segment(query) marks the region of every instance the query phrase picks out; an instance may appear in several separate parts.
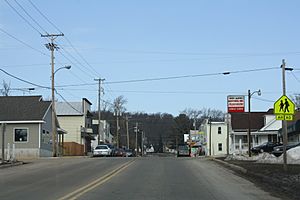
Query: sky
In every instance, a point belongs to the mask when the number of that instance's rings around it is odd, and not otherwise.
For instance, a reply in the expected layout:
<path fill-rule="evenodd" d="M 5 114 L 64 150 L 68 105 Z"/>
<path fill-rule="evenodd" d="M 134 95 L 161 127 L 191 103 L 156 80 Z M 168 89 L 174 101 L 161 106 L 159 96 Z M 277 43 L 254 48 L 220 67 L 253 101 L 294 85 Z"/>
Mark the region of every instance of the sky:
<path fill-rule="evenodd" d="M 78 102 L 85 97 L 93 103 L 93 109 L 97 110 L 98 84 L 94 79 L 99 78 L 105 79 L 102 84 L 104 93 L 101 97 L 104 101 L 112 101 L 122 94 L 127 101 L 126 108 L 128 112 L 167 113 L 177 115 L 186 108 L 198 109 L 209 108 L 227 111 L 227 95 L 247 95 L 249 89 L 251 92 L 261 89 L 261 97 L 254 93 L 251 99 L 251 111 L 267 111 L 282 94 L 282 75 L 280 66 L 284 58 L 288 67 L 293 68 L 293 72 L 286 72 L 286 87 L 288 96 L 300 93 L 300 41 L 299 12 L 300 2 L 296 0 L 281 1 L 277 0 L 205 0 L 113 0 L 108 1 L 100 0 L 50 0 L 1 0 L 0 5 L 0 69 L 16 77 L 40 86 L 51 87 L 51 78 L 50 52 L 44 45 L 50 41 L 39 34 L 57 34 L 62 32 L 65 36 L 56 38 L 55 43 L 61 48 L 55 52 L 55 69 L 68 65 L 72 66 L 71 70 L 61 69 L 55 75 L 55 84 L 58 94 L 56 98 L 60 101 Z M 10 95 L 42 95 L 44 99 L 51 99 L 51 90 L 35 86 L 21 81 L 0 71 L 0 81 L 10 83 L 11 91 Z M 223 75 L 224 72 L 233 72 L 228 75 Z M 26 88 L 36 88 L 29 92 Z"/>

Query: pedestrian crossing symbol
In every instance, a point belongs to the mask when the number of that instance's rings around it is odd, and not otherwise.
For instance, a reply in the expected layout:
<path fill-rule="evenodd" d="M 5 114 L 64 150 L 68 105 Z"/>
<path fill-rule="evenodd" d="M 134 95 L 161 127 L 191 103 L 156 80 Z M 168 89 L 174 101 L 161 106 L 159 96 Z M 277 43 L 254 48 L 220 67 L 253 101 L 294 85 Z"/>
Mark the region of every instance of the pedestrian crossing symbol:
<path fill-rule="evenodd" d="M 274 114 L 277 115 L 294 115 L 295 111 L 295 105 L 286 95 L 282 95 L 274 104 Z"/>

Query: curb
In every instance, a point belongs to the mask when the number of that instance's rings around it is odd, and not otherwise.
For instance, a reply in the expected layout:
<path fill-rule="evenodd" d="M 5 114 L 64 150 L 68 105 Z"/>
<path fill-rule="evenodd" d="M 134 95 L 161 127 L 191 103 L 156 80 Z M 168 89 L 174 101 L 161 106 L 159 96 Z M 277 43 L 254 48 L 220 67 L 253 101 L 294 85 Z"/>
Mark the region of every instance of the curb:
<path fill-rule="evenodd" d="M 227 166 L 231 168 L 239 171 L 245 174 L 247 174 L 248 170 L 247 172 L 247 169 L 241 167 L 233 164 L 228 163 L 224 161 L 213 158 L 212 159 L 213 161 L 218 162 Z"/>
<path fill-rule="evenodd" d="M 22 165 L 25 164 L 21 161 L 16 162 L 12 163 L 2 164 L 0 165 L 0 169 L 9 168 L 10 167 Z"/>

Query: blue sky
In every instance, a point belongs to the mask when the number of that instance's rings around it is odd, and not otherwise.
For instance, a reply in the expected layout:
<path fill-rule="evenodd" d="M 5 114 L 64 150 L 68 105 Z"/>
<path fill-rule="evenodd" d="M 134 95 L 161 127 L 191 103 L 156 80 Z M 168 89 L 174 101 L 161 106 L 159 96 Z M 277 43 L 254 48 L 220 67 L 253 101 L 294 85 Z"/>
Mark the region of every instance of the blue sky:
<path fill-rule="evenodd" d="M 93 103 L 93 109 L 97 109 L 97 83 L 93 80 L 99 76 L 106 79 L 103 85 L 105 93 L 102 98 L 106 100 L 112 100 L 122 94 L 128 101 L 127 110 L 132 112 L 139 111 L 152 113 L 165 112 L 177 115 L 186 108 L 212 108 L 226 111 L 226 95 L 246 95 L 248 90 L 262 90 L 262 96 L 253 95 L 251 108 L 255 111 L 267 111 L 282 94 L 280 65 L 282 59 L 286 59 L 287 66 L 296 69 L 291 73 L 287 73 L 287 95 L 299 94 L 300 78 L 300 54 L 299 1 L 259 0 L 244 1 L 232 0 L 205 1 L 195 0 L 131 0 L 123 1 L 83 0 L 79 1 L 61 0 L 31 0 L 57 28 L 66 35 L 55 40 L 61 48 L 56 54 L 56 68 L 66 65 L 72 65 L 72 70 L 60 70 L 55 77 L 56 85 L 89 84 L 81 87 L 64 87 L 58 92 L 68 101 L 78 101 L 85 96 Z M 3 0 L 0 4 L 0 28 L 10 34 L 40 51 L 35 51 L 0 31 L 0 68 L 16 76 L 40 85 L 50 86 L 50 53 L 45 47 L 46 39 L 40 37 L 39 32 L 44 33 L 44 29 L 49 33 L 60 33 L 43 18 L 27 0 L 17 1 L 38 23 L 41 27 L 37 26 L 23 11 L 14 0 L 7 1 L 37 29 L 37 31 L 30 26 Z M 238 73 L 229 75 L 203 76 L 178 79 L 115 84 L 109 82 L 165 77 L 217 73 L 228 71 L 239 71 L 277 67 L 277 69 L 247 73 Z M 27 88 L 33 86 L 21 82 L 0 72 L 0 79 L 10 83 L 12 88 Z M 51 90 L 37 88 L 31 94 L 41 94 L 46 99 L 50 98 Z M 22 91 L 12 91 L 11 95 L 23 95 Z M 67 40 L 72 44 L 80 55 L 73 49 Z"/>

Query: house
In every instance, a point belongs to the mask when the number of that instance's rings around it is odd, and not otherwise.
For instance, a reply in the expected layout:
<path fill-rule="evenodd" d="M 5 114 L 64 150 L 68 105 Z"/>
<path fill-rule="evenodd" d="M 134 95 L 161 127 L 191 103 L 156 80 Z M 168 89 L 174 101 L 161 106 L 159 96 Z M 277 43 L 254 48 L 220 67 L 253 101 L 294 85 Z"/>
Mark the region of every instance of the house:
<path fill-rule="evenodd" d="M 2 124 L 2 128 L 5 123 L 4 142 L 5 146 L 5 152 L 9 151 L 7 150 L 8 146 L 14 146 L 14 154 L 17 159 L 31 158 L 35 158 L 48 156 L 52 156 L 52 122 L 51 101 L 43 101 L 42 96 L 0 96 L 0 122 Z M 2 144 L 2 137 L 0 137 L 0 144 Z M 1 129 L 1 134 L 4 129 Z"/>
<path fill-rule="evenodd" d="M 294 120 L 292 121 L 288 121 L 287 124 L 287 129 L 288 143 L 299 143 L 300 141 L 300 112 L 298 111 L 295 112 Z M 280 129 L 279 132 L 279 137 L 283 142 L 282 137 L 283 139 L 282 130 L 283 129 Z"/>
<path fill-rule="evenodd" d="M 218 122 L 210 121 L 209 119 L 205 119 L 201 125 L 200 130 L 204 133 L 204 137 L 206 142 L 204 142 L 205 154 L 208 156 L 223 156 L 227 154 L 227 134 L 228 136 L 227 129 L 227 122 Z"/>
<path fill-rule="evenodd" d="M 113 143 L 113 135 L 111 133 L 110 128 L 110 124 L 105 120 L 100 120 L 100 131 L 103 136 L 103 140 L 100 142 L 105 143 Z M 93 119 L 92 122 L 92 126 L 94 134 L 94 139 L 96 139 L 92 141 L 92 148 L 94 148 L 99 144 L 98 140 L 99 141 L 98 125 L 99 121 L 98 119 Z"/>
<path fill-rule="evenodd" d="M 230 113 L 230 124 L 229 128 L 231 145 L 230 150 L 231 153 L 238 152 L 246 153 L 248 150 L 248 136 L 249 124 L 250 126 L 251 133 L 250 139 L 252 147 L 270 141 L 274 142 L 278 142 L 280 138 L 278 136 L 278 130 L 282 127 L 281 123 L 278 119 L 277 121 L 272 109 L 271 109 L 266 112 L 250 112 L 250 118 L 248 112 L 240 113 Z"/>
<path fill-rule="evenodd" d="M 64 148 L 70 150 L 64 150 L 66 155 L 87 155 L 91 150 L 91 141 L 94 140 L 92 125 L 91 102 L 84 97 L 81 102 L 56 102 L 56 112 L 59 124 L 62 128 L 68 132 L 68 133 L 64 139 Z"/>

